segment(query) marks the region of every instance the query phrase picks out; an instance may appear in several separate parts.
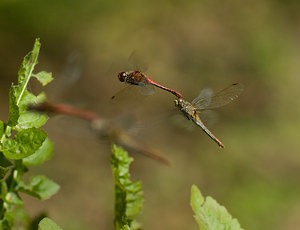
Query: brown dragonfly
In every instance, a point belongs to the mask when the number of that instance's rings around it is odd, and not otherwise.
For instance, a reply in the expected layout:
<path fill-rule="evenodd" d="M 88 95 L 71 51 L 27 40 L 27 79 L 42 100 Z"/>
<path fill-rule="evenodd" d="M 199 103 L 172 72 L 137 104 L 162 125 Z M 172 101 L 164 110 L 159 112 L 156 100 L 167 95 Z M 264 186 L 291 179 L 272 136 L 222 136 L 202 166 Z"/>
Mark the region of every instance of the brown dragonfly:
<path fill-rule="evenodd" d="M 235 83 L 215 94 L 214 95 L 212 89 L 203 89 L 197 97 L 191 103 L 187 101 L 182 98 L 176 99 L 174 101 L 176 106 L 185 116 L 189 120 L 191 120 L 198 126 L 213 140 L 220 146 L 218 147 L 224 148 L 225 146 L 204 124 L 199 116 L 204 110 L 211 109 L 223 106 L 229 103 L 237 98 L 242 92 L 244 88 L 242 84 Z"/>

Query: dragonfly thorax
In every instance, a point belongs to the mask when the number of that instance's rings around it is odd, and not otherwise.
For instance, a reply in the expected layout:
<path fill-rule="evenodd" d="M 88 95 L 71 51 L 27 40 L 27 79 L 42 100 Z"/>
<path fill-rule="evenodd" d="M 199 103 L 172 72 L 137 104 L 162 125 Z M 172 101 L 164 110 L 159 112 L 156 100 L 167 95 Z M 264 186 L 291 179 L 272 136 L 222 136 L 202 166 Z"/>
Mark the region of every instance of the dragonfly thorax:
<path fill-rule="evenodd" d="M 194 118 L 196 111 L 195 107 L 189 102 L 184 100 L 181 97 L 180 99 L 176 99 L 174 100 L 175 106 L 179 108 L 180 111 L 184 114 L 186 118 L 190 120 L 194 119 Z"/>

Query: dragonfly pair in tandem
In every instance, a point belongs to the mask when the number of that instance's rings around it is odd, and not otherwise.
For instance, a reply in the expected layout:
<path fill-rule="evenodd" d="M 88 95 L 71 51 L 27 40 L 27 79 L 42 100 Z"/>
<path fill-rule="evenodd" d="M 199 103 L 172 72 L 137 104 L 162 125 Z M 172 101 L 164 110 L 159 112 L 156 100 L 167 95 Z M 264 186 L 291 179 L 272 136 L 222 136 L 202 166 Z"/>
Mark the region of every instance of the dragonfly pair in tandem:
<path fill-rule="evenodd" d="M 131 71 L 129 72 L 122 72 L 118 74 L 118 77 L 121 82 L 125 82 L 127 84 L 139 86 L 141 93 L 149 95 L 154 93 L 154 86 L 171 93 L 177 97 L 174 102 L 176 107 L 181 111 L 188 120 L 191 120 L 198 126 L 213 140 L 220 146 L 218 147 L 224 148 L 225 146 L 204 124 L 200 118 L 199 114 L 207 109 L 211 109 L 223 106 L 229 103 L 237 98 L 241 94 L 243 90 L 243 86 L 238 83 L 233 84 L 226 88 L 215 94 L 213 92 L 211 89 L 203 89 L 200 93 L 191 103 L 183 99 L 183 96 L 179 92 L 161 85 L 155 82 L 140 71 Z"/>

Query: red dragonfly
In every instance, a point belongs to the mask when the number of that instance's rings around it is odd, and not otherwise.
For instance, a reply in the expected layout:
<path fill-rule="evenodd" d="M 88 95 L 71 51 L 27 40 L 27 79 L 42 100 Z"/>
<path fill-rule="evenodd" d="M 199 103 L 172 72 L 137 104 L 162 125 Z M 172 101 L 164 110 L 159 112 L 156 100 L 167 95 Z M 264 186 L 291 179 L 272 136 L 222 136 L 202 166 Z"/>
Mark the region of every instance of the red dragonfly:
<path fill-rule="evenodd" d="M 179 92 L 161 85 L 155 82 L 140 71 L 136 70 L 137 71 L 121 72 L 118 75 L 118 77 L 121 82 L 125 82 L 126 84 L 140 86 L 139 89 L 142 94 L 146 95 L 150 95 L 154 93 L 154 86 L 169 92 L 176 96 L 178 99 L 182 98 L 182 96 Z M 112 99 L 115 97 L 113 95 Z"/>
<path fill-rule="evenodd" d="M 189 120 L 191 120 L 198 126 L 212 139 L 220 146 L 218 147 L 224 148 L 225 146 L 204 124 L 200 118 L 199 114 L 205 110 L 220 107 L 225 105 L 236 99 L 242 92 L 244 88 L 243 88 L 242 84 L 235 83 L 215 94 L 214 95 L 212 89 L 203 89 L 197 97 L 191 102 L 186 101 L 182 98 L 176 99 L 174 100 L 176 106 L 185 116 Z"/>

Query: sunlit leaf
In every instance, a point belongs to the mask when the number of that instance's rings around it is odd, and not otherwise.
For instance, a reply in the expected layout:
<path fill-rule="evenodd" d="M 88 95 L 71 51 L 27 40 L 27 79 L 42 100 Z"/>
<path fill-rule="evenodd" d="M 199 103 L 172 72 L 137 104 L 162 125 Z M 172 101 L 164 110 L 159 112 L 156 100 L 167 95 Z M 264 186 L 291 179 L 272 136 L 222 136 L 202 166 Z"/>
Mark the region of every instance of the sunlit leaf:
<path fill-rule="evenodd" d="M 33 77 L 37 78 L 40 83 L 44 86 L 51 82 L 53 80 L 52 73 L 49 73 L 45 71 L 42 71 L 36 74 L 33 74 Z"/>
<path fill-rule="evenodd" d="M 43 200 L 50 197 L 58 191 L 59 186 L 51 180 L 43 176 L 35 176 L 31 178 L 29 185 L 22 180 L 22 177 L 28 169 L 25 164 L 40 164 L 51 157 L 53 148 L 53 144 L 47 139 L 47 135 L 44 131 L 39 129 L 48 119 L 45 114 L 34 113 L 27 110 L 28 105 L 33 105 L 41 103 L 46 100 L 46 96 L 43 92 L 36 96 L 27 90 L 28 83 L 32 76 L 36 77 L 44 86 L 51 81 L 52 77 L 50 73 L 42 72 L 35 74 L 33 73 L 35 65 L 37 64 L 37 59 L 40 47 L 39 39 L 36 39 L 33 50 L 25 56 L 18 72 L 18 84 L 11 86 L 9 93 L 9 116 L 7 125 L 0 121 L 0 189 L 1 193 L 0 206 L 1 208 L 0 229 L 12 229 L 15 220 L 28 222 L 28 218 L 24 211 L 19 211 L 23 204 L 22 198 L 18 196 L 20 191 Z M 56 225 L 50 224 L 45 224 L 43 229 L 61 229 L 59 228 L 52 228 Z M 18 228 L 20 223 L 17 222 Z M 23 162 L 22 158 L 26 158 Z"/>
<path fill-rule="evenodd" d="M 17 104 L 17 99 L 15 95 L 16 86 L 11 86 L 9 93 L 9 116 L 8 125 L 12 127 L 16 126 L 18 124 L 19 114 L 19 108 Z"/>
<path fill-rule="evenodd" d="M 193 185 L 191 191 L 191 205 L 193 210 L 195 214 L 194 216 L 198 224 L 200 230 L 242 230 L 239 223 L 236 219 L 231 217 L 226 208 L 218 204 L 213 198 L 209 197 L 204 198 L 201 193 L 197 186 Z"/>
<path fill-rule="evenodd" d="M 24 58 L 20 68 L 18 72 L 18 87 L 15 93 L 16 99 L 17 99 L 16 104 L 19 105 L 25 91 L 26 91 L 27 85 L 33 72 L 34 68 L 37 63 L 37 58 L 39 53 L 40 45 L 39 39 L 36 39 L 34 45 L 33 50 L 27 54 Z"/>
<path fill-rule="evenodd" d="M 30 182 L 27 186 L 24 182 L 20 183 L 17 187 L 18 191 L 29 194 L 30 195 L 38 198 L 39 199 L 44 200 L 48 199 L 53 195 L 59 190 L 60 186 L 54 182 L 43 175 L 39 175 L 35 176 L 30 179 Z"/>
<path fill-rule="evenodd" d="M 42 93 L 37 96 L 36 96 L 32 94 L 27 91 L 25 91 L 22 99 L 20 103 L 19 108 L 20 113 L 19 114 L 18 125 L 16 128 L 17 130 L 21 129 L 32 128 L 38 128 L 45 124 L 48 119 L 47 115 L 45 114 L 33 112 L 28 111 L 27 108 L 28 105 L 32 105 L 39 104 L 45 101 L 46 97 L 44 93 Z"/>
<path fill-rule="evenodd" d="M 11 87 L 9 97 L 10 102 L 9 117 L 8 126 L 14 127 L 18 130 L 35 127 L 38 128 L 42 126 L 47 120 L 47 115 L 43 114 L 28 112 L 26 107 L 30 104 L 37 104 L 43 102 L 46 98 L 44 93 L 39 94 L 41 95 L 36 96 L 31 93 L 27 92 L 27 86 L 30 79 L 33 75 L 34 68 L 37 63 L 37 59 L 39 51 L 40 45 L 39 38 L 35 42 L 33 50 L 25 56 L 18 73 L 18 84 Z M 41 72 L 34 76 L 43 84 L 47 84 L 52 79 L 51 75 L 45 72 Z"/>
<path fill-rule="evenodd" d="M 33 154 L 23 159 L 24 164 L 33 165 L 41 164 L 42 163 L 47 160 L 52 156 L 53 152 L 53 144 L 47 137 L 44 142 L 40 148 Z"/>
<path fill-rule="evenodd" d="M 130 182 L 129 166 L 133 159 L 126 154 L 128 153 L 121 148 L 113 144 L 112 145 L 111 165 L 112 169 L 115 183 L 115 221 L 114 219 L 116 229 L 126 229 L 125 227 L 126 225 L 130 226 L 131 222 L 130 218 L 134 215 L 138 214 L 142 207 L 144 199 L 140 181 L 136 182 Z"/>
<path fill-rule="evenodd" d="M 3 153 L 7 158 L 12 159 L 21 159 L 29 156 L 36 152 L 42 145 L 45 140 L 47 136 L 47 134 L 42 130 L 41 130 L 34 128 L 29 128 L 31 129 L 26 129 L 21 131 L 16 134 L 14 139 L 5 139 L 3 143 L 3 150 L 2 148 Z"/>
<path fill-rule="evenodd" d="M 50 218 L 46 217 L 44 218 L 40 221 L 40 222 L 38 226 L 38 230 L 62 230 L 61 226 L 60 228 L 54 221 L 53 222 Z"/>

